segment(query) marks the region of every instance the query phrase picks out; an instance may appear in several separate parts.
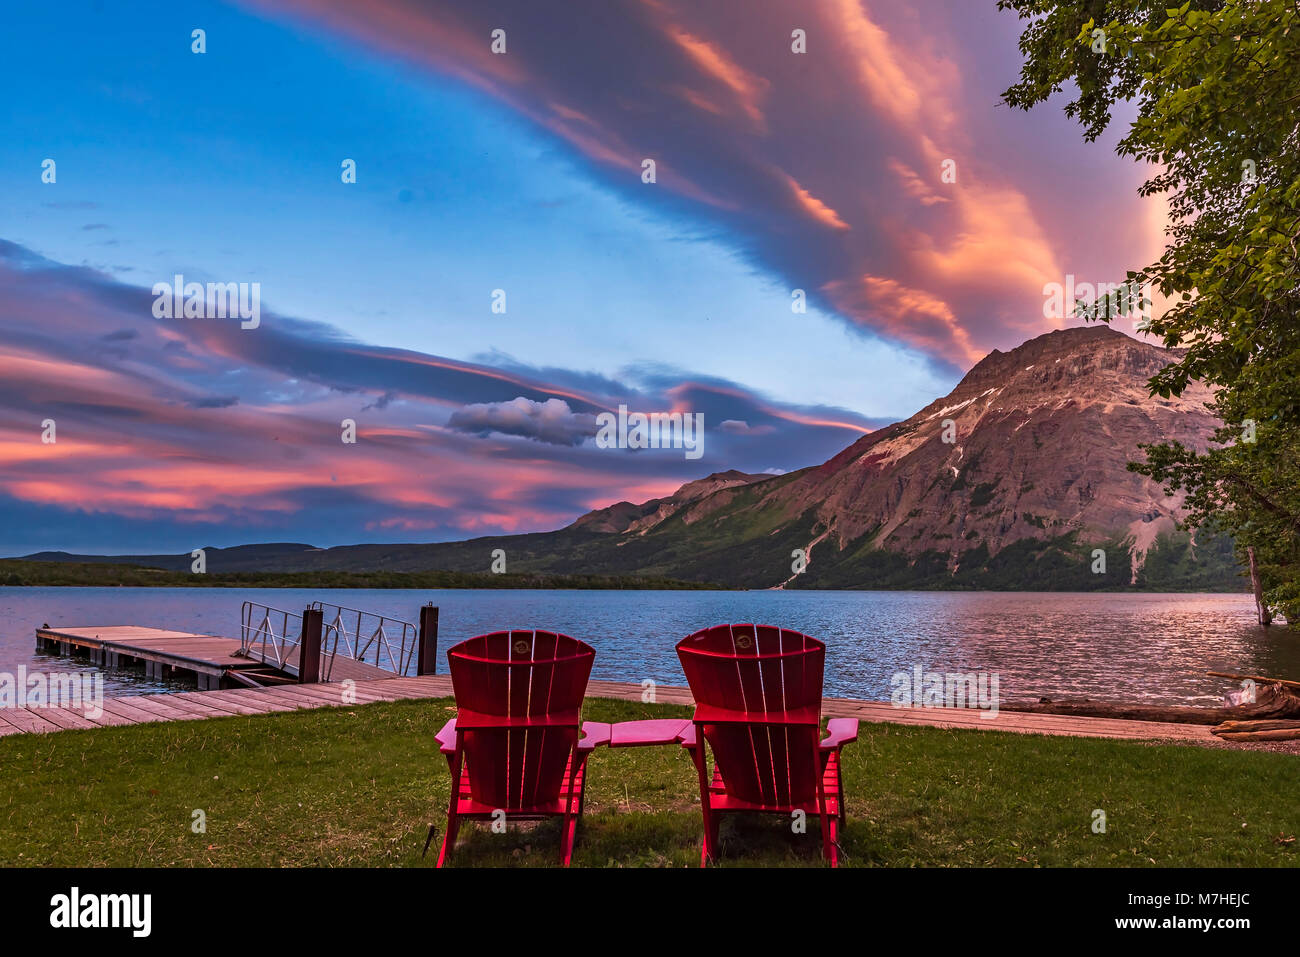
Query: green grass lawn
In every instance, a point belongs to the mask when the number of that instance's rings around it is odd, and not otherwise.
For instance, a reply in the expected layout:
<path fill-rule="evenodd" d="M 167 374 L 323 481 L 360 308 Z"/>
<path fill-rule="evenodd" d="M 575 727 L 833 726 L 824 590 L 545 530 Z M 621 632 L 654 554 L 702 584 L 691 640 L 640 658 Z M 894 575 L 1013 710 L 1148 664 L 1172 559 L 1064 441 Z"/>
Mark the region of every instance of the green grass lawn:
<path fill-rule="evenodd" d="M 0 738 L 0 865 L 431 866 L 437 853 L 420 856 L 429 823 L 444 820 L 449 774 L 432 736 L 455 709 L 443 699 Z M 1129 866 L 1295 865 L 1300 862 L 1296 793 L 1300 764 L 1288 755 L 1074 738 L 863 724 L 859 740 L 844 751 L 849 823 L 843 837 L 846 866 Z M 694 768 L 682 748 L 596 750 L 589 765 L 587 812 L 579 835 L 574 864 L 589 866 L 697 866 L 701 830 Z M 788 820 L 764 816 L 723 822 L 723 864 L 821 866 L 814 820 L 807 835 L 792 835 Z M 548 822 L 491 834 L 484 825 L 465 824 L 453 864 L 552 866 L 558 853 L 558 825 Z M 604 722 L 690 714 L 683 708 L 589 698 L 584 716 Z M 1106 833 L 1092 833 L 1093 809 L 1106 811 Z M 196 809 L 206 814 L 206 834 L 191 829 Z"/>

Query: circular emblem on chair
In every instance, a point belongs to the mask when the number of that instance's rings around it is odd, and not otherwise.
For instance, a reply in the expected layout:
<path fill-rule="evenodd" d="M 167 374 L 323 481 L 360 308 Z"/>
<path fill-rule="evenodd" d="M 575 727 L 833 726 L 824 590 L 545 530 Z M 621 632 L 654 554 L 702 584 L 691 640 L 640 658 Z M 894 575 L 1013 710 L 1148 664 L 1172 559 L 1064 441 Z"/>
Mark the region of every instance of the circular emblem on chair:
<path fill-rule="evenodd" d="M 748 635 L 742 635 L 736 639 L 735 643 L 737 648 L 744 650 L 745 649 L 749 649 L 752 645 L 753 641 Z"/>
<path fill-rule="evenodd" d="M 523 654 L 527 653 L 530 649 L 529 643 L 525 640 L 520 639 L 514 643 L 514 649 L 516 653 Z"/>

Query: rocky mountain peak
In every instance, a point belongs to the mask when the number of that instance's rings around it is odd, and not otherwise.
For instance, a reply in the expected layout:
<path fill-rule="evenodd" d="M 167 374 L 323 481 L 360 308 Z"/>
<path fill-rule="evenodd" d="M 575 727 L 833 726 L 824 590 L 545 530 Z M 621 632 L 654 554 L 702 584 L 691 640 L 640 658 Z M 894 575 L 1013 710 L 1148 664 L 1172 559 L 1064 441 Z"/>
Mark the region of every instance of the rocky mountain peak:
<path fill-rule="evenodd" d="M 1127 462 L 1141 457 L 1140 445 L 1175 439 L 1202 447 L 1218 422 L 1204 408 L 1212 393 L 1195 384 L 1179 398 L 1150 397 L 1146 382 L 1177 354 L 1100 324 L 1047 332 L 1007 352 L 993 351 L 974 367 L 951 392 L 903 421 L 866 435 L 827 462 L 755 488 L 756 503 L 745 507 L 769 516 L 811 517 L 809 548 L 816 547 L 820 561 L 871 548 L 910 556 L 941 555 L 954 568 L 974 554 L 988 560 L 1015 541 L 1071 537 L 1080 543 L 1129 541 L 1135 569 L 1158 534 L 1175 528 L 1180 501 L 1167 497 L 1159 486 L 1127 469 Z M 671 496 L 636 506 L 621 505 L 583 518 L 587 527 L 644 535 L 677 514 L 688 524 L 709 518 L 709 527 L 732 521 L 737 489 L 771 477 L 729 471 L 688 483 Z"/>

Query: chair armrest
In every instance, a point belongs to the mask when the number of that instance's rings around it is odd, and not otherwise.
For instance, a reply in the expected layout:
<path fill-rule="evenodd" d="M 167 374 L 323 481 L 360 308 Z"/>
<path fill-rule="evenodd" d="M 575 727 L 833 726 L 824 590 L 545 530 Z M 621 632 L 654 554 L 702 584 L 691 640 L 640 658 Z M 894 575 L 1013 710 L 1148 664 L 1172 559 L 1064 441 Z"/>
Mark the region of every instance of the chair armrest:
<path fill-rule="evenodd" d="M 859 719 L 855 718 L 833 718 L 828 721 L 827 737 L 820 742 L 820 747 L 823 751 L 839 749 L 845 744 L 856 740 L 858 735 Z"/>
<path fill-rule="evenodd" d="M 610 740 L 611 728 L 610 724 L 602 722 L 586 721 L 581 726 L 582 736 L 577 743 L 576 748 L 579 752 L 589 752 L 603 744 L 608 744 Z"/>
<path fill-rule="evenodd" d="M 697 732 L 696 725 L 692 721 L 687 723 L 679 733 L 677 739 L 683 748 L 692 749 L 696 747 L 697 741 Z"/>
<path fill-rule="evenodd" d="M 667 745 L 677 742 L 684 727 L 690 724 L 689 719 L 650 719 L 637 721 L 619 722 L 612 725 L 610 741 L 610 748 Z"/>
<path fill-rule="evenodd" d="M 441 753 L 446 754 L 455 754 L 457 736 L 456 731 L 456 718 L 451 718 L 442 728 L 435 737 L 439 744 Z"/>

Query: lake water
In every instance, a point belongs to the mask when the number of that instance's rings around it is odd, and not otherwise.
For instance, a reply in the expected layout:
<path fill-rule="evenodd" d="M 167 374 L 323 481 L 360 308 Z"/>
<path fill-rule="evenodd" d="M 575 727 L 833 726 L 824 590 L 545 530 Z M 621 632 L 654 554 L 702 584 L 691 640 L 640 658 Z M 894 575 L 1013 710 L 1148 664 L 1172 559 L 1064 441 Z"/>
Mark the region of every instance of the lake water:
<path fill-rule="evenodd" d="M 1002 701 L 1065 696 L 1165 704 L 1216 705 L 1233 684 L 1204 676 L 1210 670 L 1300 678 L 1300 635 L 1284 628 L 1259 629 L 1250 595 L 893 592 L 699 591 L 384 590 L 167 588 L 0 588 L 0 671 L 12 672 L 20 665 L 43 671 L 91 670 L 88 663 L 35 652 L 34 630 L 40 626 L 137 625 L 238 637 L 241 601 L 250 600 L 298 612 L 315 598 L 415 621 L 419 605 L 429 600 L 440 607 L 439 671 L 446 669 L 445 649 L 456 641 L 484 632 L 519 626 L 567 632 L 597 648 L 594 678 L 685 684 L 673 647 L 680 638 L 702 627 L 727 621 L 778 624 L 818 637 L 827 643 L 826 694 L 887 701 L 892 676 L 920 665 L 927 671 L 997 673 Z M 107 693 L 146 693 L 167 687 L 126 671 L 106 675 Z"/>

